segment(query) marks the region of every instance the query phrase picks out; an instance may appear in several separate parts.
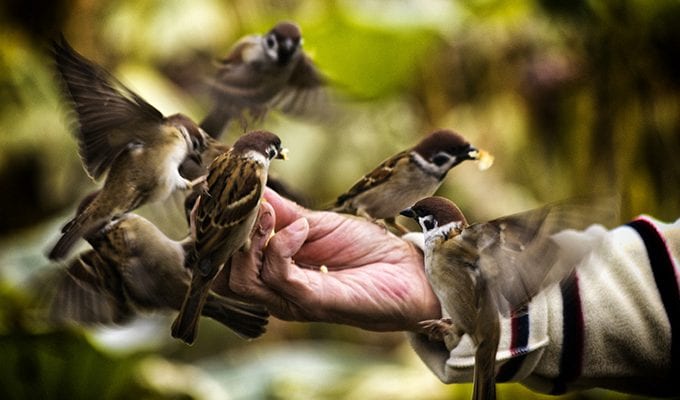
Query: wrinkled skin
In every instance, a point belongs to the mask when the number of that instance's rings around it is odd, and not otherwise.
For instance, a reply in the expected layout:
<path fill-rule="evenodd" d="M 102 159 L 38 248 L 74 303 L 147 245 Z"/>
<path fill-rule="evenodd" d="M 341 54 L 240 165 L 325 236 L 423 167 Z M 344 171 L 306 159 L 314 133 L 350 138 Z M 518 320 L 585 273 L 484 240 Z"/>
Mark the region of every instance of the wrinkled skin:
<path fill-rule="evenodd" d="M 383 228 L 365 219 L 333 213 L 307 210 L 279 196 L 268 189 L 252 237 L 250 252 L 238 252 L 233 256 L 231 274 L 223 279 L 223 286 L 228 279 L 228 289 L 247 299 L 265 304 L 274 316 L 284 320 L 342 323 L 374 331 L 421 331 L 418 321 L 441 318 L 440 306 L 427 281 L 424 270 L 422 252 L 412 244 L 388 232 Z M 268 241 L 273 228 L 276 232 Z"/>

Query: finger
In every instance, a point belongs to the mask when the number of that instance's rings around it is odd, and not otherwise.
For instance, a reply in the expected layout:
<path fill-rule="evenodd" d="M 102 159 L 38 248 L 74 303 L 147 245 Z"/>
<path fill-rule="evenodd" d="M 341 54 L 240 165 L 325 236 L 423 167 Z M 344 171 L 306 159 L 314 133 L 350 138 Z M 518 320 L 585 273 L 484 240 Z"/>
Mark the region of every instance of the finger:
<path fill-rule="evenodd" d="M 243 297 L 267 304 L 268 303 L 276 300 L 272 297 L 279 297 L 265 285 L 260 276 L 260 269 L 262 265 L 262 257 L 263 251 L 273 230 L 275 222 L 275 216 L 273 207 L 264 201 L 260 207 L 259 215 L 251 235 L 251 244 L 248 251 L 238 251 L 232 256 L 231 263 L 231 270 L 229 278 L 229 288 L 238 295 Z"/>
<path fill-rule="evenodd" d="M 304 208 L 293 202 L 280 196 L 273 190 L 267 187 L 264 196 L 268 203 L 272 205 L 276 213 L 276 218 L 275 229 L 279 230 L 299 219 L 303 215 Z"/>
<path fill-rule="evenodd" d="M 261 274 L 263 281 L 272 288 L 290 301 L 296 302 L 301 299 L 308 299 L 310 294 L 309 280 L 305 272 L 293 263 L 292 257 L 297 253 L 309 234 L 309 225 L 306 219 L 300 218 L 275 234 L 270 241 L 264 253 L 265 262 Z"/>

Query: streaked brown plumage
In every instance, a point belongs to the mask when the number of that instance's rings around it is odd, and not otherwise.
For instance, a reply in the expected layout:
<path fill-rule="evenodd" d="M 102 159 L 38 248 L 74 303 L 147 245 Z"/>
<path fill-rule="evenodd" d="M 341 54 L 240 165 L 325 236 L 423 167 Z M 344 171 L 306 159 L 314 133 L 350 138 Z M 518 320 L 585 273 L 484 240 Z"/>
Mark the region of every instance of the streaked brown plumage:
<path fill-rule="evenodd" d="M 401 152 L 384 161 L 380 165 L 360 179 L 345 193 L 339 196 L 331 210 L 339 212 L 363 216 L 373 220 L 384 219 L 389 223 L 394 224 L 394 218 L 402 210 L 420 199 L 433 195 L 442 183 L 449 170 L 464 161 L 476 159 L 478 151 L 461 136 L 451 130 L 437 130 L 428 135 L 412 148 Z"/>
<path fill-rule="evenodd" d="M 79 143 L 79 152 L 88 175 L 97 180 L 106 174 L 103 187 L 97 194 L 62 230 L 62 235 L 49 254 L 49 258 L 54 260 L 64 258 L 78 239 L 99 229 L 112 219 L 149 202 L 165 200 L 173 191 L 191 188 L 193 183 L 179 175 L 178 167 L 186 157 L 198 157 L 204 145 L 204 134 L 189 118 L 181 114 L 165 117 L 156 109 L 119 82 L 104 69 L 81 56 L 63 40 L 54 43 L 54 56 L 63 84 L 65 94 L 70 100 L 77 115 L 78 127 L 75 133 Z"/>
<path fill-rule="evenodd" d="M 270 160 L 274 158 L 285 158 L 285 152 L 278 137 L 270 132 L 262 131 L 255 131 L 246 134 L 237 140 L 232 149 L 216 158 L 211 165 L 205 186 L 205 190 L 198 199 L 192 217 L 192 226 L 195 232 L 196 241 L 189 251 L 185 263 L 192 272 L 192 281 L 179 314 L 172 327 L 172 335 L 190 344 L 194 342 L 196 335 L 196 323 L 205 302 L 207 291 L 216 276 L 235 251 L 249 246 L 250 233 L 253 228 L 266 182 Z"/>
<path fill-rule="evenodd" d="M 612 203 L 599 210 L 594 203 L 580 202 L 564 202 L 482 223 L 469 225 L 462 213 L 451 201 L 440 197 L 429 197 L 404 210 L 402 214 L 419 222 L 425 235 L 425 267 L 428 280 L 450 319 L 423 321 L 422 325 L 435 339 L 445 339 L 454 347 L 464 334 L 468 334 L 476 347 L 475 358 L 473 399 L 495 399 L 495 361 L 500 335 L 499 314 L 507 316 L 525 306 L 540 290 L 567 277 L 590 252 L 597 242 L 575 242 L 563 234 L 565 229 L 582 229 L 593 223 L 612 218 L 617 208 Z"/>
<path fill-rule="evenodd" d="M 250 35 L 239 40 L 228 55 L 219 62 L 219 67 L 212 85 L 213 108 L 200 125 L 210 136 L 219 137 L 231 119 L 239 119 L 244 123 L 245 113 L 249 112 L 255 118 L 261 118 L 271 106 L 278 106 L 285 111 L 296 112 L 305 108 L 317 98 L 318 91 L 324 83 L 324 79 L 311 61 L 302 50 L 301 32 L 299 27 L 291 22 L 280 22 L 264 35 Z"/>
<path fill-rule="evenodd" d="M 86 324 L 99 323 L 103 324 L 122 323 L 143 312 L 179 310 L 191 280 L 190 271 L 184 267 L 185 251 L 193 245 L 191 239 L 180 242 L 169 239 L 152 223 L 140 216 L 128 213 L 87 238 L 93 249 L 83 253 L 73 260 L 66 269 L 60 271 L 55 284 L 55 294 L 52 300 L 50 310 L 51 319 L 62 322 L 73 321 Z M 264 307 L 227 297 L 208 291 L 202 315 L 212 318 L 231 329 L 241 337 L 254 338 L 264 333 L 268 315 Z"/>

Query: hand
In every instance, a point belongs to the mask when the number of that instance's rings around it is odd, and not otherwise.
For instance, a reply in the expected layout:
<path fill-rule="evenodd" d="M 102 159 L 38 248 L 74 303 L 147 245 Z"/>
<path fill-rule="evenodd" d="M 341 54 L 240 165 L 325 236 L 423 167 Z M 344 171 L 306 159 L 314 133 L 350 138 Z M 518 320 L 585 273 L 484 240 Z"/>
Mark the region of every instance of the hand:
<path fill-rule="evenodd" d="M 263 303 L 273 315 L 284 320 L 329 322 L 347 324 L 374 331 L 421 330 L 418 321 L 441 318 L 440 305 L 426 279 L 422 252 L 412 244 L 388 232 L 384 228 L 364 219 L 334 213 L 307 210 L 281 197 L 273 191 L 267 190 L 253 234 L 249 252 L 238 252 L 233 255 L 229 284 L 230 289 L 249 300 Z M 277 232 L 266 242 L 275 226 Z"/>

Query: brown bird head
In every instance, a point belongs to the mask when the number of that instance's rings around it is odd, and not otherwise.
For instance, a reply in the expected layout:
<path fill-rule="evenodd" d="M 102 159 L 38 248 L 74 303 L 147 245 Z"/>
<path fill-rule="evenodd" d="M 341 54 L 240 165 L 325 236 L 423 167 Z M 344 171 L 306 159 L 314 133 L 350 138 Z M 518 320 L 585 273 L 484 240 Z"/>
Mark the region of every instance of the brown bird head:
<path fill-rule="evenodd" d="M 421 140 L 412 150 L 422 157 L 426 162 L 430 163 L 439 177 L 443 179 L 449 170 L 465 160 L 472 160 L 477 159 L 479 151 L 460 135 L 450 130 L 438 130 L 433 132 Z"/>
<path fill-rule="evenodd" d="M 251 151 L 255 151 L 263 155 L 269 160 L 276 158 L 277 159 L 287 159 L 287 149 L 282 147 L 280 138 L 275 134 L 271 132 L 262 130 L 252 131 L 240 137 L 233 145 L 233 151 L 237 154 L 245 154 Z"/>
<path fill-rule="evenodd" d="M 178 113 L 167 117 L 167 122 L 176 127 L 182 134 L 187 142 L 188 150 L 188 157 L 195 161 L 201 166 L 201 155 L 207 147 L 207 136 L 199 126 L 195 122 L 185 115 Z"/>
<path fill-rule="evenodd" d="M 401 215 L 411 218 L 420 224 L 424 232 L 430 231 L 438 227 L 441 227 L 452 223 L 457 225 L 462 229 L 468 225 L 466 219 L 460 209 L 451 201 L 442 197 L 434 196 L 420 200 L 411 207 L 401 211 Z"/>
<path fill-rule="evenodd" d="M 295 23 L 284 21 L 279 23 L 270 30 L 265 37 L 265 44 L 268 49 L 276 52 L 278 64 L 283 65 L 288 64 L 299 49 L 301 44 L 301 30 Z"/>

